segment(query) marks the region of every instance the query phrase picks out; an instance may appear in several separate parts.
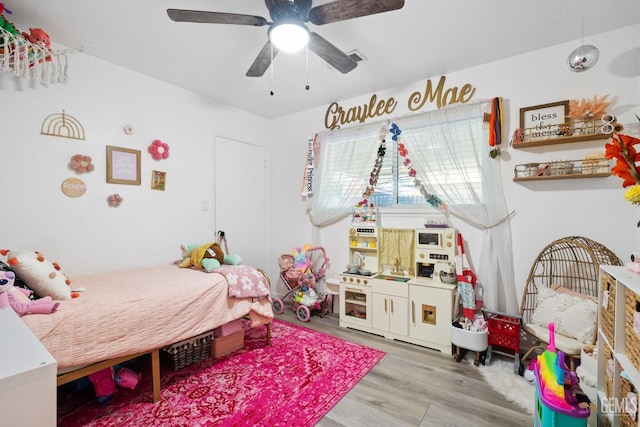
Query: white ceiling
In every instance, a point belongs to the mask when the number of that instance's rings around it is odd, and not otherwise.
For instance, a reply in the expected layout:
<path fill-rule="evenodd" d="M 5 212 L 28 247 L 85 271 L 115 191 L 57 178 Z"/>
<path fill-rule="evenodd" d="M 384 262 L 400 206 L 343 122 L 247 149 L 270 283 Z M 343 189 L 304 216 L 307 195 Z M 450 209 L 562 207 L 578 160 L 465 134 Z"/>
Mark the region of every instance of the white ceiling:
<path fill-rule="evenodd" d="M 263 0 L 115 0 L 105 1 L 75 0 L 3 0 L 13 14 L 7 16 L 22 32 L 36 26 L 48 32 L 54 44 L 82 50 L 87 54 L 229 104 L 267 118 L 272 118 L 397 86 L 404 85 L 531 51 L 581 38 L 584 24 L 584 42 L 589 45 L 589 35 L 640 23 L 640 0 L 407 0 L 402 10 L 319 26 L 308 23 L 310 28 L 347 53 L 356 49 L 367 59 L 347 75 L 337 72 L 312 53 L 308 54 L 308 73 L 306 50 L 291 56 L 281 52 L 262 78 L 245 77 L 245 73 L 267 40 L 267 27 L 173 22 L 167 16 L 166 9 L 175 8 L 259 15 L 271 20 Z M 69 76 L 73 80 L 73 55 L 70 56 Z M 329 2 L 314 0 L 314 6 Z"/>

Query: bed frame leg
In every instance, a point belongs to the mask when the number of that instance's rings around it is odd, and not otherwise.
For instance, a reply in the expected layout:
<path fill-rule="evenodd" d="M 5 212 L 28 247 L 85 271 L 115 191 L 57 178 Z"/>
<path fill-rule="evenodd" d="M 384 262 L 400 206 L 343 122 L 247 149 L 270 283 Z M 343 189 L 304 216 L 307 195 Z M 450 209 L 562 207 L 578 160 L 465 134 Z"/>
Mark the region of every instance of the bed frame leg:
<path fill-rule="evenodd" d="M 266 343 L 269 347 L 271 344 L 271 323 L 267 323 L 266 326 Z"/>
<path fill-rule="evenodd" d="M 151 351 L 151 360 L 152 378 L 153 400 L 154 403 L 160 401 L 161 397 L 160 368 L 160 364 L 159 349 L 155 349 Z"/>

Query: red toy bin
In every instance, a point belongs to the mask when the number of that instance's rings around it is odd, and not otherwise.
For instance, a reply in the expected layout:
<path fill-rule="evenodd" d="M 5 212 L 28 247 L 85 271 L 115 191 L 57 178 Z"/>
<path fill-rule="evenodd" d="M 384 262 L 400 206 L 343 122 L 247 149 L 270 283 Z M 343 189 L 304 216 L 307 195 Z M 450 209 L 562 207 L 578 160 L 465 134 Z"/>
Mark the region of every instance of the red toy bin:
<path fill-rule="evenodd" d="M 519 354 L 520 334 L 520 319 L 515 317 L 494 313 L 488 313 L 487 317 L 488 333 L 488 341 L 490 346 L 496 346 L 513 351 L 515 355 Z"/>

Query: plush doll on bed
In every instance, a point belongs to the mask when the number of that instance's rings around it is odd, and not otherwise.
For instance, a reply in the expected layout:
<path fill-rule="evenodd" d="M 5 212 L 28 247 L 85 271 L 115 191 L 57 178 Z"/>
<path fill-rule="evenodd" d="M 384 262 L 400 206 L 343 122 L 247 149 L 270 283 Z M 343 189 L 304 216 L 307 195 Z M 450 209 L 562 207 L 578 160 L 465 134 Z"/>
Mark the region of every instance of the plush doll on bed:
<path fill-rule="evenodd" d="M 58 309 L 59 302 L 52 301 L 51 297 L 44 297 L 34 301 L 30 300 L 28 295 L 32 292 L 22 288 L 14 287 L 15 277 L 15 273 L 11 271 L 0 271 L 0 308 L 10 307 L 20 316 L 27 314 L 49 314 L 54 312 Z"/>
<path fill-rule="evenodd" d="M 216 270 L 220 268 L 222 264 L 229 265 L 238 265 L 243 261 L 239 255 L 226 255 L 218 243 L 214 242 L 201 245 L 181 245 L 183 260 L 177 265 L 183 268 L 192 267 L 201 268 L 208 272 Z"/>

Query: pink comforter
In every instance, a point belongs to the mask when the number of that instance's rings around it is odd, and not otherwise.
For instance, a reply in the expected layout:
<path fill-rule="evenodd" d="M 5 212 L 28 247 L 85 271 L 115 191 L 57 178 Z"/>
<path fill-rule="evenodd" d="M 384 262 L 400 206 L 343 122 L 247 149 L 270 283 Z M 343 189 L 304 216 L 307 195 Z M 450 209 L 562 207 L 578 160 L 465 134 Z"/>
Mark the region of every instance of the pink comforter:
<path fill-rule="evenodd" d="M 129 355 L 165 346 L 197 335 L 249 314 L 252 326 L 269 323 L 274 316 L 269 298 L 230 298 L 226 280 L 222 275 L 177 267 L 174 263 L 155 267 L 120 271 L 94 275 L 71 277 L 73 288 L 86 287 L 79 298 L 61 302 L 57 312 L 47 315 L 31 314 L 21 317 L 57 361 L 59 369 L 80 366 L 111 358 Z"/>

